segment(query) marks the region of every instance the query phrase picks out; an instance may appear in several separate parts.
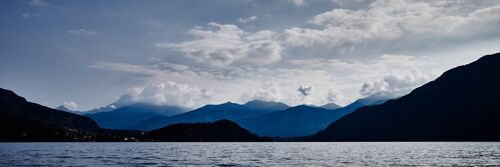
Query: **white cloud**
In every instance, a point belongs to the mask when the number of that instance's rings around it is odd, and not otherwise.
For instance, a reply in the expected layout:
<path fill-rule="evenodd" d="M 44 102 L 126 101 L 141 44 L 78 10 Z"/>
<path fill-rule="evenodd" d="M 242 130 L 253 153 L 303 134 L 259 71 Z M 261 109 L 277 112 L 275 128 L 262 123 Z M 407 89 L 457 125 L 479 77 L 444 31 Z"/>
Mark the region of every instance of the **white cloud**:
<path fill-rule="evenodd" d="M 469 16 L 467 17 L 470 22 L 476 21 L 479 22 L 483 22 L 496 21 L 500 20 L 500 5 L 495 5 L 497 6 L 493 6 L 477 10 L 467 15 Z"/>
<path fill-rule="evenodd" d="M 94 31 L 89 30 L 81 28 L 79 29 L 68 30 L 67 33 L 75 35 L 93 35 L 98 34 Z"/>
<path fill-rule="evenodd" d="M 189 107 L 198 107 L 207 103 L 214 95 L 210 90 L 201 89 L 196 86 L 192 86 L 187 84 L 170 81 L 166 81 L 156 84 L 152 84 L 142 88 L 140 87 L 130 88 L 127 93 L 134 101 L 158 105 L 171 105 Z"/>
<path fill-rule="evenodd" d="M 333 88 L 330 88 L 325 98 L 325 103 L 337 103 L 337 102 L 341 96 L 340 92 Z"/>
<path fill-rule="evenodd" d="M 408 93 L 415 88 L 420 86 L 432 79 L 431 76 L 424 75 L 419 70 L 415 69 L 414 70 L 408 71 L 402 74 L 395 74 L 385 75 L 381 80 L 365 82 L 361 87 L 360 92 L 359 92 L 361 96 L 365 97 L 379 93 L 396 93 L 401 92 Z"/>
<path fill-rule="evenodd" d="M 171 49 L 180 53 L 184 56 L 191 58 L 205 64 L 207 63 L 214 66 L 225 66 L 236 63 L 245 64 L 267 64 L 275 62 L 281 59 L 281 55 L 282 47 L 278 42 L 274 40 L 275 36 L 274 32 L 265 30 L 254 33 L 246 32 L 235 25 L 225 24 L 218 24 L 213 22 L 208 24 L 208 29 L 203 29 L 198 26 L 190 30 L 189 34 L 195 37 L 195 40 L 177 43 L 160 43 L 156 45 L 157 47 Z"/>
<path fill-rule="evenodd" d="M 301 67 L 300 70 L 287 69 L 288 77 L 301 78 L 301 80 L 289 80 L 286 82 L 307 83 L 314 87 L 313 93 L 310 97 L 313 99 L 308 99 L 311 104 L 319 104 L 333 102 L 343 105 L 347 104 L 359 98 L 382 91 L 390 92 L 403 91 L 408 91 L 421 85 L 433 79 L 449 67 L 446 63 L 439 62 L 430 63 L 429 57 L 416 57 L 400 55 L 383 55 L 373 60 L 367 61 L 344 61 L 336 59 L 318 59 L 296 60 L 287 60 L 294 67 Z M 364 83 L 366 88 L 361 92 L 360 88 Z M 273 75 L 277 78 L 287 78 L 279 75 Z"/>
<path fill-rule="evenodd" d="M 317 58 L 287 60 L 278 66 L 272 68 L 263 66 L 253 67 L 236 67 L 200 69 L 195 67 L 165 62 L 161 62 L 151 65 L 136 65 L 121 63 L 110 63 L 102 62 L 92 66 L 96 68 L 131 73 L 133 77 L 142 76 L 146 78 L 145 83 L 160 83 L 166 78 L 177 83 L 184 83 L 192 87 L 196 87 L 200 90 L 208 89 L 219 95 L 201 100 L 195 100 L 197 105 L 209 103 L 221 103 L 229 100 L 235 102 L 244 102 L 255 99 L 284 102 L 290 105 L 307 104 L 313 104 L 318 105 L 333 102 L 341 105 L 345 105 L 367 95 L 379 92 L 385 92 L 408 91 L 424 83 L 433 79 L 449 68 L 459 65 L 465 61 L 459 54 L 451 54 L 439 59 L 424 56 L 420 57 L 400 55 L 382 55 L 372 60 L 361 61 Z M 167 99 L 162 96 L 148 95 L 149 102 L 162 103 Z M 302 96 L 297 92 L 298 82 L 304 87 L 311 87 L 306 96 Z M 467 58 L 465 62 L 469 62 L 475 60 L 467 54 L 462 54 Z M 367 83 L 364 90 L 360 90 L 363 83 Z M 142 90 L 134 90 L 133 92 L 142 92 Z M 156 90 L 152 92 L 162 92 Z"/>
<path fill-rule="evenodd" d="M 355 10 L 347 9 L 336 9 L 316 15 L 310 21 L 314 28 L 306 28 L 294 27 L 284 30 L 280 37 L 283 42 L 293 46 L 300 46 L 323 45 L 330 47 L 348 47 L 363 42 L 374 40 L 389 40 L 398 39 L 402 37 L 428 38 L 445 37 L 453 38 L 462 36 L 466 32 L 471 33 L 472 29 L 463 27 L 472 26 L 479 26 L 476 24 L 498 23 L 500 20 L 500 5 L 494 6 L 476 6 L 469 11 L 463 9 L 466 5 L 452 1 L 413 1 L 391 0 L 380 0 L 372 2 L 366 9 L 359 9 Z M 476 28 L 476 32 L 481 32 L 485 29 Z"/>
<path fill-rule="evenodd" d="M 242 17 L 238 18 L 237 21 L 241 23 L 246 23 L 254 21 L 258 19 L 258 17 L 256 16 L 251 16 L 246 18 Z"/>
<path fill-rule="evenodd" d="M 253 90 L 249 93 L 243 94 L 242 97 L 243 101 L 248 101 L 256 99 L 260 100 L 269 101 L 283 101 L 284 97 L 282 92 L 280 86 L 274 82 L 268 82 L 263 84 L 258 88 Z"/>
<path fill-rule="evenodd" d="M 68 109 L 72 111 L 76 111 L 78 108 L 78 106 L 76 102 L 72 101 L 65 101 L 67 102 L 63 102 L 63 106 Z"/>
<path fill-rule="evenodd" d="M 40 7 L 47 6 L 48 4 L 46 1 L 42 0 L 32 0 L 28 3 L 32 6 Z"/>

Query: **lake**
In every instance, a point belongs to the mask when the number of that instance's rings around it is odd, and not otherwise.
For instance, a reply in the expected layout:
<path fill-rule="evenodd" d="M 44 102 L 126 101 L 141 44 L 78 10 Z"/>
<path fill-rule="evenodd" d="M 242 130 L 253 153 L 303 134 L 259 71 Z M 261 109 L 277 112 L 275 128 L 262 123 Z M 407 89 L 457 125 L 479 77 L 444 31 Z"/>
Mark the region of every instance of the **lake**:
<path fill-rule="evenodd" d="M 0 166 L 329 166 L 370 166 L 393 165 L 397 166 L 410 165 L 437 166 L 470 165 L 500 165 L 500 143 L 496 142 L 359 142 L 305 143 L 283 142 L 272 142 L 268 143 L 0 143 Z"/>

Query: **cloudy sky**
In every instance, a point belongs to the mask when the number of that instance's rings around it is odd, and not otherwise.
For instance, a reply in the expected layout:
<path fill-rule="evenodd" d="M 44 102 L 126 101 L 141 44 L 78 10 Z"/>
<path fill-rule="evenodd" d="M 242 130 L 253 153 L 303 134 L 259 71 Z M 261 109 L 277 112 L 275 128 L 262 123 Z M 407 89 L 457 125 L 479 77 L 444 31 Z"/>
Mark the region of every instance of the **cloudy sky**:
<path fill-rule="evenodd" d="M 448 69 L 471 62 L 484 55 L 500 51 L 500 0 L 452 0 L 430 1 L 370 0 L 219 0 L 209 1 L 198 0 L 146 1 L 82 1 L 6 0 L 0 2 L 0 87 L 13 90 L 32 101 L 53 107 L 63 104 L 73 109 L 86 110 L 109 104 L 125 94 L 131 95 L 136 101 L 196 107 L 209 103 L 219 103 L 230 101 L 242 103 L 252 99 L 281 101 L 291 105 L 335 103 L 345 105 L 359 98 L 380 92 L 408 91 L 434 79 Z"/>

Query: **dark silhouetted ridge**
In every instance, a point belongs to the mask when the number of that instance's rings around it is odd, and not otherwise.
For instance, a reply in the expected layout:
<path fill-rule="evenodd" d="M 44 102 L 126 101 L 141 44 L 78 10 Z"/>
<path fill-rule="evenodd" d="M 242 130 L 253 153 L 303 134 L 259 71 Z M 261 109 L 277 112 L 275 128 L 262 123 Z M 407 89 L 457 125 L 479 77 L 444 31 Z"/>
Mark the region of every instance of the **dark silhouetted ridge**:
<path fill-rule="evenodd" d="M 71 140 L 84 137 L 80 134 L 100 129 L 94 121 L 90 118 L 50 108 L 37 104 L 29 102 L 24 98 L 17 95 L 12 91 L 0 88 L 0 141 L 30 141 Z"/>
<path fill-rule="evenodd" d="M 247 130 L 242 128 L 234 122 L 227 120 L 221 120 L 211 123 L 182 123 L 170 125 L 159 129 L 148 132 L 146 136 L 151 139 L 153 139 L 156 141 L 172 141 L 195 142 L 236 142 L 267 141 L 271 140 L 270 139 L 257 136 L 258 135 L 253 134 Z"/>
<path fill-rule="evenodd" d="M 333 123 L 324 130 L 305 139 L 312 141 L 500 141 L 500 135 L 500 61 L 500 53 L 485 56 L 470 64 L 454 68 L 446 72 L 437 79 L 418 88 L 407 95 L 395 100 L 390 100 L 380 105 L 363 107 L 347 115 Z"/>

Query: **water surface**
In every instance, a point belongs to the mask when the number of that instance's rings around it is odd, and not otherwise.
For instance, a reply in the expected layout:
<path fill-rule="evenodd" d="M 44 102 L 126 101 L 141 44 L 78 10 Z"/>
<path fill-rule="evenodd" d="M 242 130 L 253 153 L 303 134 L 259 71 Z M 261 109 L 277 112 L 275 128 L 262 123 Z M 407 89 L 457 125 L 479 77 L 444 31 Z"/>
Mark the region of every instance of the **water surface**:
<path fill-rule="evenodd" d="M 500 165 L 500 143 L 488 142 L 463 142 L 442 143 L 436 142 L 351 142 L 317 143 L 290 143 L 283 143 L 0 143 L 0 166 L 333 166 L 370 166 L 393 165 L 397 166 L 410 165 L 428 166 L 479 165 Z"/>

